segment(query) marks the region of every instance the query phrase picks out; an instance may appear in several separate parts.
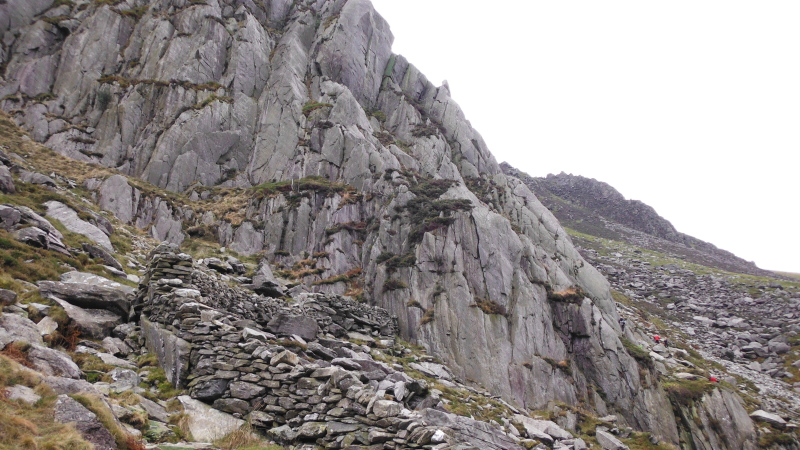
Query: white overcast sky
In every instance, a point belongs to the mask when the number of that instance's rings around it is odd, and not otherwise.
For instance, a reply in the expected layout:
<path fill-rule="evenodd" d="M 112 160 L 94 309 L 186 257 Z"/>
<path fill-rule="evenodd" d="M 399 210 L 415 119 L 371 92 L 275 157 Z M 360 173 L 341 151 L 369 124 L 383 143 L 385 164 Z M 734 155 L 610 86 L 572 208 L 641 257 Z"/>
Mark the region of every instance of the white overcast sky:
<path fill-rule="evenodd" d="M 472 2 L 449 0 L 373 0 L 376 9 L 389 23 L 395 37 L 393 51 L 403 55 L 437 85 L 447 79 L 452 94 L 497 159 L 537 177 L 562 171 L 608 182 L 627 198 L 645 201 L 682 232 L 710 242 L 766 269 L 800 272 L 800 155 L 800 3 L 796 1 L 601 1 L 551 0 Z"/>

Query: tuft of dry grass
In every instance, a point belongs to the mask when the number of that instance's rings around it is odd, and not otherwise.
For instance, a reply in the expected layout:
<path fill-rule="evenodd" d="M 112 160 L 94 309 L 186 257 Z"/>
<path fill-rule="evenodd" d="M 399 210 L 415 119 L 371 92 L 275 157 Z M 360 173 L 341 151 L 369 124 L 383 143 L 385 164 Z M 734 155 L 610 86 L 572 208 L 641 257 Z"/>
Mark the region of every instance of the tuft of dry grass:
<path fill-rule="evenodd" d="M 221 438 L 214 441 L 213 444 L 223 450 L 249 449 L 270 450 L 279 450 L 284 447 L 270 444 L 255 433 L 251 425 L 249 423 Z"/>
<path fill-rule="evenodd" d="M 39 377 L 8 358 L 0 355 L 0 393 L 4 393 L 4 388 L 18 384 L 33 388 L 42 398 L 32 405 L 10 400 L 4 395 L 0 395 L 0 449 L 13 449 L 24 448 L 28 449 L 79 450 L 89 450 L 93 448 L 91 444 L 85 441 L 73 427 L 55 422 L 53 418 L 53 411 L 57 396 L 49 387 L 41 383 Z"/>
<path fill-rule="evenodd" d="M 75 394 L 70 396 L 95 414 L 96 414 L 98 419 L 105 428 L 111 433 L 115 440 L 118 449 L 123 450 L 145 450 L 146 447 L 139 441 L 135 437 L 131 436 L 117 420 L 107 403 L 101 398 L 92 394 Z"/>

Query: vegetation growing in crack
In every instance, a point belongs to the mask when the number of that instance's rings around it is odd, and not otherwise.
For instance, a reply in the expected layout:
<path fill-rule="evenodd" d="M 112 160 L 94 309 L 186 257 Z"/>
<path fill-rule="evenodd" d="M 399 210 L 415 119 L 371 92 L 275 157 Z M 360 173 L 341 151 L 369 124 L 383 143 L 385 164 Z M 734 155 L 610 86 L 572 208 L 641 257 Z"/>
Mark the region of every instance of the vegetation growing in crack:
<path fill-rule="evenodd" d="M 469 306 L 478 308 L 486 314 L 493 315 L 500 315 L 505 317 L 509 316 L 506 307 L 493 300 L 477 297 L 475 297 L 475 303 Z"/>
<path fill-rule="evenodd" d="M 426 179 L 411 188 L 416 197 L 408 201 L 405 205 L 397 207 L 395 211 L 406 214 L 412 225 L 409 240 L 412 245 L 421 242 L 425 233 L 448 227 L 455 221 L 453 214 L 459 211 L 470 211 L 473 206 L 469 199 L 451 199 L 439 200 L 438 198 L 457 182 L 456 180 Z"/>
<path fill-rule="evenodd" d="M 296 180 L 292 180 L 264 183 L 251 188 L 248 191 L 257 199 L 271 198 L 281 194 L 285 196 L 289 205 L 295 207 L 299 205 L 302 198 L 310 198 L 312 192 L 330 197 L 336 194 L 350 194 L 354 195 L 358 193 L 355 188 L 346 184 L 332 181 L 320 176 L 310 176 Z"/>

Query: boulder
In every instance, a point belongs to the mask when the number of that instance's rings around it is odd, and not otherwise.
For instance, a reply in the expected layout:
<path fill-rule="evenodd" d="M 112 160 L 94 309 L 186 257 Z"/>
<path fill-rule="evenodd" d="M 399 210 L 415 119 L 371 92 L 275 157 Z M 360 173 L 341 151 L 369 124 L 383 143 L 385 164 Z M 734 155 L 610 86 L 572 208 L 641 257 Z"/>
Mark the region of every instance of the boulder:
<path fill-rule="evenodd" d="M 524 448 L 516 443 L 516 438 L 507 435 L 498 429 L 486 422 L 477 421 L 463 416 L 459 416 L 434 409 L 426 409 L 422 411 L 422 420 L 427 426 L 443 428 L 449 429 L 454 437 L 464 442 L 470 443 L 478 448 L 501 448 L 507 450 L 521 450 Z M 431 430 L 428 440 L 432 437 L 436 430 Z"/>
<path fill-rule="evenodd" d="M 29 405 L 37 402 L 42 397 L 35 393 L 33 389 L 23 385 L 14 385 L 5 388 L 5 399 L 12 401 L 20 401 Z"/>
<path fill-rule="evenodd" d="M 230 381 L 225 379 L 211 379 L 199 383 L 192 388 L 191 393 L 191 397 L 207 402 L 211 402 L 221 397 L 226 391 Z"/>
<path fill-rule="evenodd" d="M 109 252 L 115 251 L 107 235 L 100 229 L 94 225 L 81 219 L 78 215 L 78 213 L 66 205 L 57 201 L 50 201 L 43 203 L 47 208 L 47 216 L 58 220 L 70 231 L 85 236 Z"/>
<path fill-rule="evenodd" d="M 73 271 L 62 274 L 59 281 L 42 281 L 38 282 L 41 295 L 46 298 L 57 298 L 83 308 L 103 309 L 127 318 L 129 313 L 132 296 L 135 290 L 131 287 L 91 273 Z"/>
<path fill-rule="evenodd" d="M 110 386 L 114 392 L 122 392 L 132 390 L 138 387 L 141 382 L 141 379 L 137 373 L 133 370 L 116 367 L 108 374 L 113 381 Z"/>
<path fill-rule="evenodd" d="M 6 306 L 16 303 L 18 297 L 16 292 L 10 290 L 4 289 L 0 289 L 0 309 Z"/>
<path fill-rule="evenodd" d="M 67 315 L 75 324 L 80 332 L 85 336 L 95 339 L 102 339 L 110 335 L 111 331 L 122 322 L 122 318 L 118 315 L 106 310 L 98 309 L 86 309 L 73 305 L 68 302 L 54 297 L 50 297 L 64 309 Z"/>
<path fill-rule="evenodd" d="M 178 397 L 188 417 L 188 427 L 191 434 L 196 441 L 205 442 L 211 442 L 216 439 L 223 437 L 232 432 L 239 429 L 246 422 L 230 415 L 214 409 L 203 403 L 188 396 L 183 395 Z"/>
<path fill-rule="evenodd" d="M 268 263 L 266 261 L 262 262 L 252 279 L 252 284 L 247 287 L 252 288 L 255 292 L 265 296 L 278 298 L 284 296 L 285 292 L 283 288 L 274 276 Z"/>
<path fill-rule="evenodd" d="M 58 328 L 58 323 L 49 316 L 46 316 L 40 320 L 36 325 L 39 330 L 41 335 L 44 336 L 53 334 Z"/>
<path fill-rule="evenodd" d="M 76 379 L 81 378 L 82 372 L 79 368 L 68 355 L 57 350 L 42 345 L 32 344 L 28 350 L 28 358 L 35 369 L 44 374 L 50 376 L 57 376 Z"/>
<path fill-rule="evenodd" d="M 624 444 L 612 434 L 608 432 L 603 430 L 597 429 L 595 436 L 598 442 L 604 450 L 629 450 L 629 447 Z"/>
<path fill-rule="evenodd" d="M 307 341 L 311 341 L 315 339 L 319 331 L 319 327 L 317 321 L 310 317 L 285 313 L 279 313 L 266 325 L 267 330 L 277 335 L 289 336 L 296 335 Z"/>
<path fill-rule="evenodd" d="M 89 382 L 81 379 L 75 379 L 56 376 L 48 376 L 43 379 L 43 382 L 49 386 L 57 394 L 74 394 L 84 392 L 82 393 L 100 394 L 98 390 Z"/>
<path fill-rule="evenodd" d="M 50 177 L 40 173 L 21 170 L 20 173 L 20 180 L 26 183 L 49 186 L 53 188 L 57 187 L 56 182 Z"/>
<path fill-rule="evenodd" d="M 95 450 L 116 450 L 117 446 L 114 438 L 111 434 L 102 424 L 94 413 L 69 396 L 63 394 L 58 396 L 55 406 L 54 417 L 57 422 L 67 424 L 72 423 L 82 436 L 86 440 L 93 444 Z"/>
<path fill-rule="evenodd" d="M 119 271 L 125 271 L 121 263 L 113 257 L 111 253 L 105 249 L 99 246 L 86 243 L 82 243 L 82 249 L 89 254 L 90 258 L 98 258 L 102 260 L 104 264 L 110 266 Z"/>
<path fill-rule="evenodd" d="M 786 427 L 787 423 L 783 418 L 775 414 L 767 412 L 763 410 L 758 410 L 750 414 L 750 416 L 753 420 L 769 423 L 777 428 L 782 429 Z"/>
<path fill-rule="evenodd" d="M 0 315 L 0 350 L 4 349 L 9 343 L 17 341 L 32 344 L 44 344 L 41 335 L 35 323 L 24 317 L 14 314 L 5 313 Z"/>
<path fill-rule="evenodd" d="M 11 173 L 7 167 L 3 165 L 0 165 L 0 192 L 11 194 L 14 194 L 16 191 Z"/>

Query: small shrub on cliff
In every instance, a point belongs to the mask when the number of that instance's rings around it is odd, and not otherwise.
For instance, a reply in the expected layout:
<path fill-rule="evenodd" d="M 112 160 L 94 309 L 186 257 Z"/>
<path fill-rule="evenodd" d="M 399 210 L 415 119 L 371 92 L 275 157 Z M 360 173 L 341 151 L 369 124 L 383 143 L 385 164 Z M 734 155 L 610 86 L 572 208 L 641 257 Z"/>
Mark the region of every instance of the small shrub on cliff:
<path fill-rule="evenodd" d="M 663 384 L 673 403 L 684 406 L 690 406 L 695 401 L 699 400 L 707 393 L 714 389 L 714 385 L 708 381 L 702 380 L 680 380 Z"/>
<path fill-rule="evenodd" d="M 485 314 L 495 315 L 508 316 L 507 308 L 493 300 L 485 299 L 477 297 L 475 299 L 475 304 L 471 305 L 472 307 L 476 307 L 481 309 Z"/>
<path fill-rule="evenodd" d="M 553 301 L 562 302 L 573 303 L 577 304 L 581 303 L 586 295 L 584 291 L 579 287 L 573 287 L 560 291 L 552 291 L 548 290 L 548 299 Z"/>
<path fill-rule="evenodd" d="M 386 280 L 383 286 L 383 290 L 384 292 L 397 290 L 401 289 L 405 289 L 408 287 L 407 284 L 399 280 L 391 279 Z"/>
<path fill-rule="evenodd" d="M 312 113 L 317 110 L 324 107 L 331 107 L 334 106 L 328 103 L 324 103 L 309 101 L 304 105 L 302 109 L 302 113 L 307 117 Z"/>
<path fill-rule="evenodd" d="M 425 312 L 422 318 L 421 317 L 420 325 L 424 325 L 429 323 L 433 321 L 434 319 L 434 314 L 435 312 L 433 308 L 428 308 Z"/>

